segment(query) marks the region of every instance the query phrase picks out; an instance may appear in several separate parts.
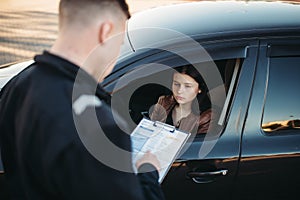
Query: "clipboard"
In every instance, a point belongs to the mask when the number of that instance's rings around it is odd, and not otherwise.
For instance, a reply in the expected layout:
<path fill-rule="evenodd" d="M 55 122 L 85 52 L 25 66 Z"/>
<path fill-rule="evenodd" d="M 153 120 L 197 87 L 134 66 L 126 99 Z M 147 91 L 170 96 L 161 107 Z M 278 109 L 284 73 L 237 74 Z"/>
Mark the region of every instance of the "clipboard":
<path fill-rule="evenodd" d="M 137 169 L 135 169 L 135 163 L 143 154 L 149 150 L 156 155 L 160 163 L 159 178 L 159 183 L 161 183 L 168 172 L 172 164 L 175 160 L 183 147 L 187 141 L 191 134 L 177 129 L 173 126 L 157 121 L 152 121 L 144 117 L 133 131 L 131 135 L 132 146 L 133 156 L 133 166 L 136 173 L 137 173 Z"/>

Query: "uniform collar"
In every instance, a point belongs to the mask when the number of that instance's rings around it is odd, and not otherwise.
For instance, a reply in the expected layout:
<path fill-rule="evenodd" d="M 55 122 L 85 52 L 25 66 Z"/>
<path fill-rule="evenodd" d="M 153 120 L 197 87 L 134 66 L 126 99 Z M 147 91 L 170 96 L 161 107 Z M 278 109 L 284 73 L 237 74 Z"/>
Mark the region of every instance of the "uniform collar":
<path fill-rule="evenodd" d="M 51 67 L 51 70 L 55 70 L 58 71 L 65 76 L 65 77 L 75 81 L 77 79 L 78 81 L 78 74 L 80 74 L 79 81 L 80 81 L 86 86 L 95 91 L 97 96 L 108 103 L 110 102 L 110 94 L 103 89 L 97 81 L 84 70 L 77 65 L 63 58 L 53 54 L 47 51 L 44 51 L 42 55 L 37 55 L 34 57 L 34 61 L 42 66 L 49 67 Z"/>

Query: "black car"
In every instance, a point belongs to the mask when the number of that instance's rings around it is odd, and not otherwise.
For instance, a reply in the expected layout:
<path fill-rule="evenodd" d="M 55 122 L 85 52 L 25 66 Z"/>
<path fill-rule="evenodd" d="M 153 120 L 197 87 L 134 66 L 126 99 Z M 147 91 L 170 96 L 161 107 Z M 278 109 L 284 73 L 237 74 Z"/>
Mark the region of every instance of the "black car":
<path fill-rule="evenodd" d="M 208 87 L 212 106 L 217 112 L 217 122 L 206 135 L 196 135 L 186 146 L 173 165 L 163 182 L 162 187 L 167 199 L 291 199 L 298 196 L 300 184 L 300 128 L 300 94 L 297 89 L 300 83 L 300 4 L 291 2 L 231 1 L 214 1 L 186 3 L 160 7 L 137 13 L 128 21 L 126 41 L 119 60 L 113 72 L 101 83 L 112 95 L 112 105 L 128 122 L 133 129 L 143 117 L 148 117 L 150 107 L 155 104 L 159 96 L 170 93 L 171 73 L 174 67 L 191 64 L 196 67 L 204 78 Z"/>

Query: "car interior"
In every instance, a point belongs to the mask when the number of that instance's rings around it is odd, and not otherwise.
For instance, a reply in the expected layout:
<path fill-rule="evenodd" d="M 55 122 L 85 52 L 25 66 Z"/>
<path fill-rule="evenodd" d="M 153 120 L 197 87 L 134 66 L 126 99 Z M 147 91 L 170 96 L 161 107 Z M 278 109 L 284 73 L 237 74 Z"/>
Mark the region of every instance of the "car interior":
<path fill-rule="evenodd" d="M 149 111 L 153 105 L 157 102 L 158 98 L 162 95 L 168 95 L 172 94 L 171 89 L 171 82 L 173 73 L 171 68 L 171 70 L 165 70 L 158 73 L 147 76 L 140 79 L 135 80 L 129 83 L 125 88 L 129 88 L 133 85 L 141 85 L 133 93 L 129 101 L 129 109 L 130 115 L 133 121 L 138 124 L 141 119 L 145 117 L 149 119 Z M 222 83 L 219 85 L 213 85 L 208 92 L 210 97 L 217 99 L 214 101 L 212 101 L 214 107 L 218 117 L 218 126 L 222 126 L 224 122 L 228 108 L 230 104 L 232 94 L 237 81 L 238 72 L 241 65 L 242 64 L 241 59 L 226 59 L 222 60 L 213 61 L 217 67 L 222 79 Z M 151 80 L 157 80 L 162 78 L 169 81 L 163 85 L 156 83 L 151 83 Z M 225 91 L 226 96 L 225 98 L 220 95 L 221 90 Z M 203 64 L 207 63 L 201 63 L 200 68 Z M 197 70 L 201 73 L 201 69 Z"/>

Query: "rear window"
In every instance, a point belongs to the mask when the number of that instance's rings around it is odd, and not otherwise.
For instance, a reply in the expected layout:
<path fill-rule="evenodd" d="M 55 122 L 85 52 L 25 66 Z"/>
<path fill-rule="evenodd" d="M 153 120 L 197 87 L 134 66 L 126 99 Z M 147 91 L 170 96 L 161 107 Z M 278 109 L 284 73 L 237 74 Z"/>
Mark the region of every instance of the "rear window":
<path fill-rule="evenodd" d="M 263 114 L 262 128 L 265 132 L 275 134 L 279 134 L 300 133 L 300 95 L 299 91 L 300 81 L 300 57 L 294 56 L 289 57 L 274 57 L 270 58 L 269 67 L 269 73 L 267 91 L 265 100 L 264 115 Z"/>

